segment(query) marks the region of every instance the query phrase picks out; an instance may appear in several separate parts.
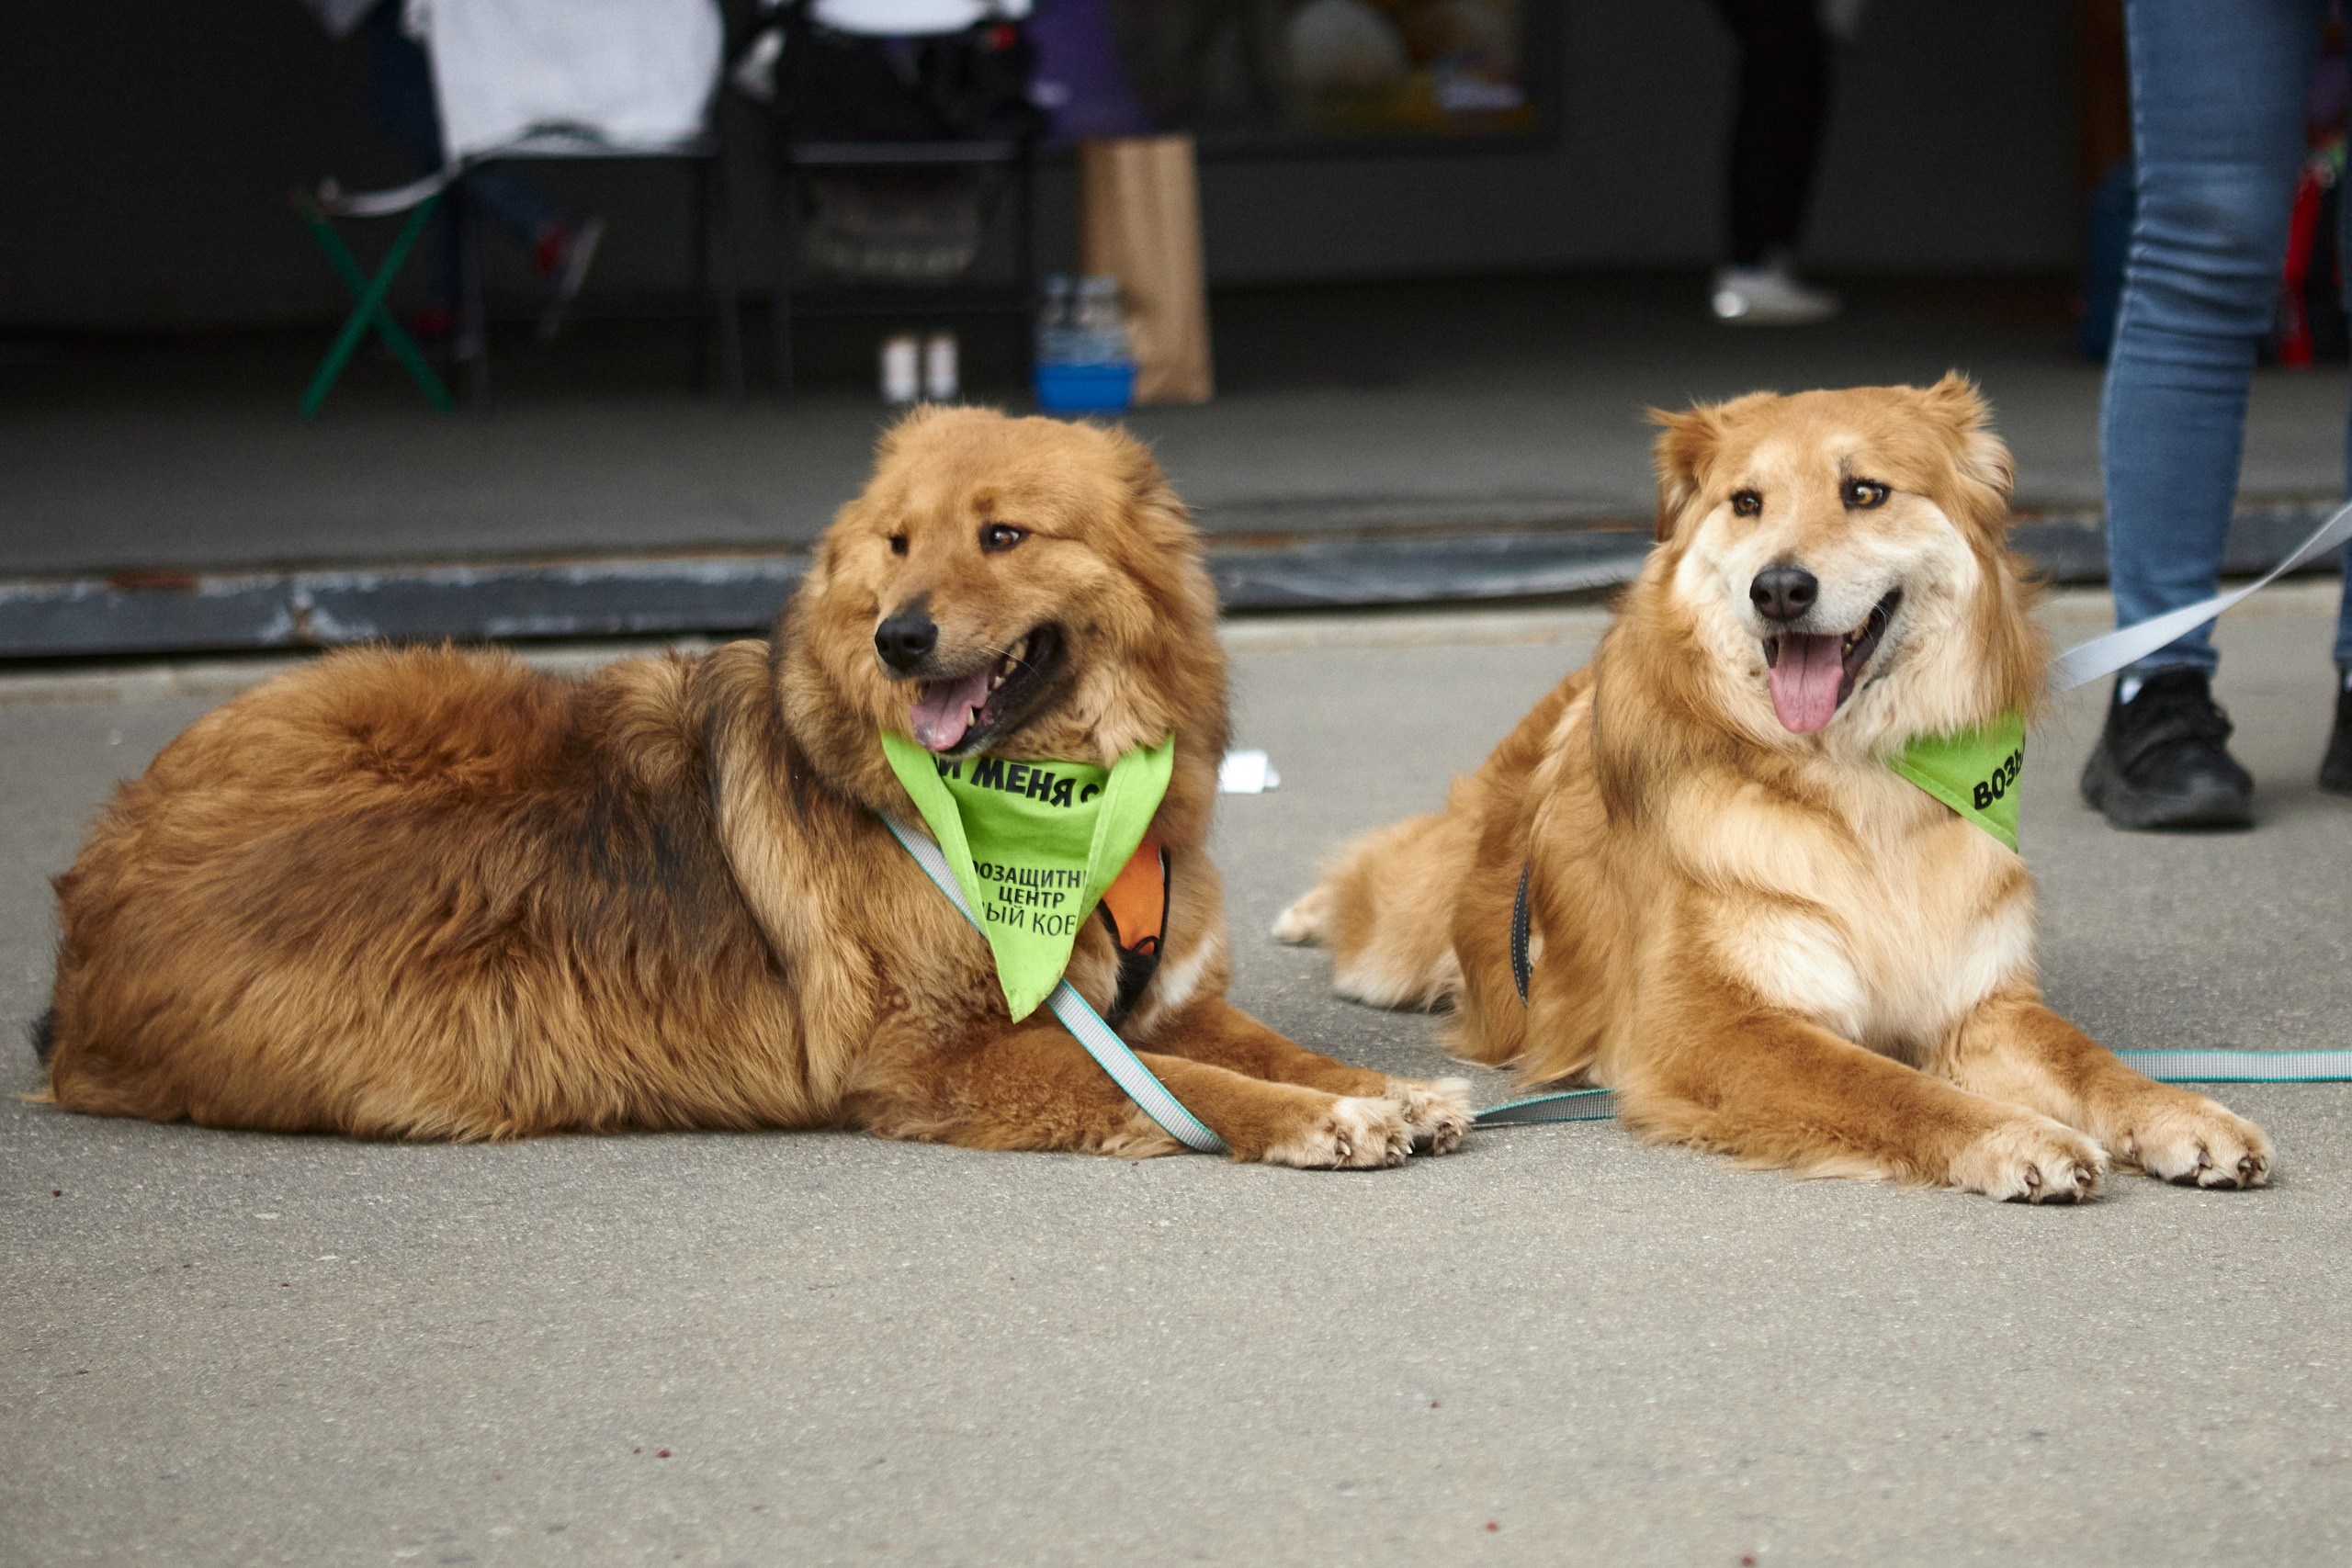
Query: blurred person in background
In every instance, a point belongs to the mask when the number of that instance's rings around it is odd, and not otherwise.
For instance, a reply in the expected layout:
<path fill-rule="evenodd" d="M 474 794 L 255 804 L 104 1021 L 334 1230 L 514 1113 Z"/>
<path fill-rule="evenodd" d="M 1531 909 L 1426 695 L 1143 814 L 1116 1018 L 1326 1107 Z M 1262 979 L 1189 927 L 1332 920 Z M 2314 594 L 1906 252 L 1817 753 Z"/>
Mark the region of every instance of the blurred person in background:
<path fill-rule="evenodd" d="M 1740 74 L 1728 169 L 1728 262 L 1715 275 L 1709 303 L 1718 320 L 1741 324 L 1803 324 L 1833 317 L 1840 306 L 1836 295 L 1801 282 L 1792 269 L 1792 252 L 1808 209 L 1829 102 L 1830 29 L 1848 37 L 1859 20 L 1861 0 L 1713 0 L 1740 43 Z"/>
<path fill-rule="evenodd" d="M 383 128 L 410 153 L 423 175 L 438 172 L 447 163 L 429 55 L 404 27 L 404 0 L 302 0 L 305 5 L 335 39 L 358 34 L 367 51 L 367 76 L 371 107 Z M 547 293 L 538 326 L 542 338 L 553 337 L 585 280 L 605 231 L 601 218 L 575 221 L 564 217 L 536 184 L 513 168 L 493 165 L 472 170 L 465 178 L 465 196 L 499 229 L 527 253 Z M 413 323 L 419 338 L 446 341 L 453 331 L 460 282 L 459 238 L 446 204 L 433 218 L 435 263 L 427 300 Z"/>
<path fill-rule="evenodd" d="M 2306 158 L 2306 103 L 2330 0 L 2129 0 L 2125 11 L 2133 119 L 2136 212 L 2104 394 L 2100 430 L 2110 573 L 2118 626 L 2128 626 L 2213 595 L 2238 483 L 2251 370 L 2277 309 L 2292 201 Z M 2233 726 L 2210 692 L 2218 659 L 2207 626 L 2185 636 L 2119 674 L 2100 738 L 2080 778 L 2083 796 L 2120 829 L 2205 829 L 2251 826 L 2253 779 L 2227 750 Z M 2352 602 L 2338 616 L 2335 726 L 2318 774 L 2322 789 L 2352 795 Z"/>

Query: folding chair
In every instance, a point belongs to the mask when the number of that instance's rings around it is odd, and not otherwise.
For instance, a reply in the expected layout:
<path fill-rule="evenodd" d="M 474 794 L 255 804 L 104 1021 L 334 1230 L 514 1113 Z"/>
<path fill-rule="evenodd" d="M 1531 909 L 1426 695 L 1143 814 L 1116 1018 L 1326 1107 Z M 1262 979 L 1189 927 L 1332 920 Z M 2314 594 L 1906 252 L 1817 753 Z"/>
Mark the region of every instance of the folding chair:
<path fill-rule="evenodd" d="M 364 271 L 333 223 L 334 216 L 372 216 L 352 210 L 329 181 L 317 194 L 297 190 L 291 198 L 334 267 L 356 297 L 356 304 L 307 388 L 299 408 L 301 419 L 315 420 L 327 395 L 371 326 L 422 390 L 436 413 L 452 412 L 452 397 L 408 333 L 396 321 L 386 303 L 389 290 L 439 200 L 439 191 L 427 194 L 408 208 L 410 214 L 372 276 Z"/>
<path fill-rule="evenodd" d="M 830 135 L 796 122 L 791 103 L 779 101 L 773 118 L 775 163 L 772 238 L 772 370 L 775 398 L 788 403 L 793 394 L 793 321 L 796 315 L 906 315 L 926 308 L 935 311 L 1029 314 L 1035 303 L 1034 148 L 1044 117 L 1027 133 L 949 139 Z M 1012 279 L 1007 284 L 937 283 L 801 287 L 797 276 L 801 241 L 798 204 L 801 178 L 819 172 L 913 168 L 1005 170 L 1014 197 Z M 982 24 L 1017 28 L 1033 11 L 1031 0 L 765 0 L 765 8 L 785 13 L 786 32 L 813 27 L 853 38 L 914 41 L 964 32 Z M 783 47 L 788 70 L 792 45 Z"/>
<path fill-rule="evenodd" d="M 690 310 L 673 309 L 668 299 L 615 313 L 711 315 L 720 344 L 727 386 L 739 398 L 742 389 L 739 292 L 711 107 L 723 52 L 723 22 L 713 0 L 408 0 L 431 61 L 447 166 L 397 190 L 347 196 L 323 184 L 304 213 L 347 283 L 356 268 L 329 219 L 408 212 L 409 220 L 376 277 L 353 286 L 363 300 L 317 375 L 305 412 L 311 414 L 371 324 L 414 377 L 422 361 L 383 309 L 382 297 L 435 203 L 447 195 L 456 222 L 461 265 L 458 355 L 469 363 L 472 400 L 486 407 L 490 390 L 480 213 L 469 195 L 469 175 L 492 163 L 532 159 L 680 160 L 694 168 L 696 213 L 692 244 L 695 280 Z"/>
<path fill-rule="evenodd" d="M 718 141 L 707 136 L 661 149 L 616 147 L 591 140 L 542 134 L 528 141 L 489 152 L 467 161 L 468 174 L 493 162 L 560 161 L 673 161 L 686 164 L 691 174 L 690 268 L 696 281 L 683 298 L 664 294 L 639 295 L 603 307 L 592 302 L 572 308 L 577 316 L 707 318 L 718 338 L 723 382 L 729 396 L 739 399 L 745 394 L 734 235 L 725 197 L 724 165 Z M 487 325 L 491 311 L 485 290 L 485 246 L 481 211 L 462 175 L 451 190 L 458 226 L 461 291 L 458 314 L 458 346 L 469 368 L 469 398 L 486 403 L 490 393 Z M 696 383 L 703 379 L 704 340 L 698 332 L 695 345 Z"/>

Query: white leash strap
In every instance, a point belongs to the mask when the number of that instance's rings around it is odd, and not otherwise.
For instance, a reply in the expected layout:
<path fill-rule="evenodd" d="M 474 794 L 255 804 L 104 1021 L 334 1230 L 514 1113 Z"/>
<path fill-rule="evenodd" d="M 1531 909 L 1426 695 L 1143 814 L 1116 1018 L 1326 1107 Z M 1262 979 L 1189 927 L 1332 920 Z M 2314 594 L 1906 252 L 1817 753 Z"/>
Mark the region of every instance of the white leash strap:
<path fill-rule="evenodd" d="M 2092 639 L 2064 652 L 2056 660 L 2052 680 L 2052 690 L 2066 691 L 2115 671 L 2163 648 L 2269 585 L 2279 577 L 2352 538 L 2352 503 L 2339 509 L 2292 553 L 2256 582 Z"/>
<path fill-rule="evenodd" d="M 1065 978 L 1048 995 L 1046 1004 L 1118 1086 L 1169 1134 L 1196 1152 L 1223 1155 L 1230 1151 L 1223 1139 L 1191 1114 Z M 930 838 L 912 832 L 885 814 L 882 820 L 915 861 L 976 929 L 980 926 L 943 852 Z"/>

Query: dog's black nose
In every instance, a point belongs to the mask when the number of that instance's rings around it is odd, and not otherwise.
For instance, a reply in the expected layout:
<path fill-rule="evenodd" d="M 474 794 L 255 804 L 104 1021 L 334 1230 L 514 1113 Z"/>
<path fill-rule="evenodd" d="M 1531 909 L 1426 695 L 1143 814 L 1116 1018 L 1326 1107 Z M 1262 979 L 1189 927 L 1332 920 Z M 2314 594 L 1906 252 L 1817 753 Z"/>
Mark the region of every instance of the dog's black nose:
<path fill-rule="evenodd" d="M 911 673 L 931 653 L 938 642 L 938 627 L 921 604 L 901 610 L 884 620 L 876 629 L 874 640 L 878 655 L 890 669 L 901 674 Z"/>
<path fill-rule="evenodd" d="M 1818 595 L 1818 580 L 1809 570 L 1792 565 L 1775 565 L 1758 573 L 1750 585 L 1750 598 L 1759 615 L 1770 621 L 1788 622 L 1802 617 L 1814 606 Z"/>

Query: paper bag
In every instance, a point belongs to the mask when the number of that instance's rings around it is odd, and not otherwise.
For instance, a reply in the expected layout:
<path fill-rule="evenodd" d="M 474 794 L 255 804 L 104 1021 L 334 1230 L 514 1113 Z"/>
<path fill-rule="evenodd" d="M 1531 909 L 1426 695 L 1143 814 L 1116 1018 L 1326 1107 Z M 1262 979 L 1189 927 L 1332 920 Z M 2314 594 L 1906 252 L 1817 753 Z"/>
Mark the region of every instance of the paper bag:
<path fill-rule="evenodd" d="M 1138 403 L 1206 401 L 1213 386 L 1193 145 L 1188 135 L 1086 141 L 1080 143 L 1082 267 L 1087 274 L 1109 274 L 1119 280 L 1137 368 L 1135 400 Z"/>

